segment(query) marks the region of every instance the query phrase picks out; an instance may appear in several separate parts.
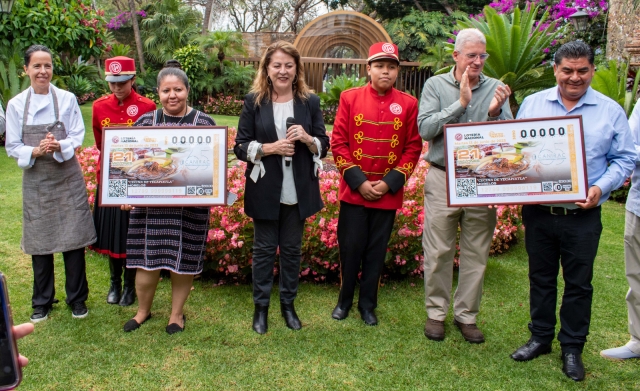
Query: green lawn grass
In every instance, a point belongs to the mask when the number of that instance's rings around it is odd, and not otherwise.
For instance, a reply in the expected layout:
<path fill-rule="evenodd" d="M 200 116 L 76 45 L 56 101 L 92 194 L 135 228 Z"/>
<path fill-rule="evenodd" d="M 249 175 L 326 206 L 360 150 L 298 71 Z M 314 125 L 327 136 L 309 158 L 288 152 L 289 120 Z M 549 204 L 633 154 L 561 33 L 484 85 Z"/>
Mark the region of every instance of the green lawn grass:
<path fill-rule="evenodd" d="M 486 273 L 482 306 L 478 321 L 486 336 L 486 344 L 474 345 L 465 342 L 453 324 L 451 315 L 446 319 L 447 337 L 442 343 L 428 341 L 423 334 L 425 317 L 422 279 L 386 283 L 380 290 L 379 327 L 366 327 L 355 310 L 346 321 L 337 322 L 330 317 L 339 289 L 334 285 L 301 284 L 296 306 L 304 327 L 298 333 L 287 329 L 279 313 L 277 292 L 272 299 L 269 332 L 262 337 L 251 330 L 252 304 L 250 286 L 216 285 L 214 281 L 197 280 L 185 308 L 187 320 L 184 333 L 168 336 L 164 331 L 170 312 L 170 283 L 166 279 L 160 282 L 153 310 L 153 318 L 135 332 L 124 333 L 121 326 L 135 314 L 135 306 L 126 308 L 105 304 L 109 273 L 105 257 L 87 252 L 87 273 L 90 289 L 88 318 L 74 320 L 65 303 L 63 264 L 58 254 L 56 262 L 57 303 L 48 321 L 37 324 L 34 333 L 19 342 L 19 350 L 31 360 L 24 372 L 23 390 L 414 390 L 621 390 L 640 389 L 638 378 L 640 362 L 610 362 L 599 357 L 599 350 L 626 343 L 628 338 L 625 296 L 627 290 L 623 254 L 624 206 L 609 202 L 603 208 L 603 233 L 594 272 L 594 297 L 591 331 L 584 353 L 588 379 L 581 383 L 574 383 L 562 374 L 558 343 L 554 342 L 553 353 L 526 363 L 513 362 L 508 355 L 528 339 L 528 289 L 526 252 L 521 242 L 506 254 L 490 259 Z M 31 311 L 32 275 L 30 257 L 20 251 L 21 223 L 21 171 L 0 147 L 0 269 L 7 276 L 15 323 L 27 322 Z"/>

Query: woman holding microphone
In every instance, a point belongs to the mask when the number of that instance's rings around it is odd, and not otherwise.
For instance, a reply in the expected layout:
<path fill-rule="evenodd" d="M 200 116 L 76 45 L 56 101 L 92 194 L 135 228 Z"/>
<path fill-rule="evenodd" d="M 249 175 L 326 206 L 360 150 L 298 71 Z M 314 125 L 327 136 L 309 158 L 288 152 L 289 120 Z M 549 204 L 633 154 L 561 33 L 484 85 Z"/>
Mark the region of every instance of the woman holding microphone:
<path fill-rule="evenodd" d="M 319 187 L 318 171 L 321 166 L 320 159 L 326 156 L 329 145 L 318 97 L 311 93 L 304 80 L 304 72 L 299 53 L 293 45 L 287 42 L 279 41 L 269 46 L 263 54 L 251 91 L 245 98 L 242 112 L 240 117 L 234 151 L 238 159 L 248 162 L 244 212 L 252 218 L 254 223 L 253 270 L 253 299 L 255 306 L 253 321 L 253 330 L 260 334 L 266 333 L 268 328 L 267 322 L 276 253 L 279 247 L 281 312 L 287 327 L 298 331 L 302 326 L 294 307 L 299 281 L 302 236 L 305 220 L 323 208 Z"/>

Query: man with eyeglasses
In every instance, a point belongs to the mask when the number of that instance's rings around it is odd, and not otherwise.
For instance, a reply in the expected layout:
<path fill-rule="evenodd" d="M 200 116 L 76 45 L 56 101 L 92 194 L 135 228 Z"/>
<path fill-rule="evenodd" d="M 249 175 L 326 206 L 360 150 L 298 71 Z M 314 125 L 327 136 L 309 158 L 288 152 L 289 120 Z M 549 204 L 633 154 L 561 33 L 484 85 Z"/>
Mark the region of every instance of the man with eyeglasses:
<path fill-rule="evenodd" d="M 602 229 L 600 205 L 607 200 L 611 191 L 621 186 L 635 167 L 637 154 L 624 110 L 618 103 L 591 88 L 590 84 L 595 72 L 593 50 L 583 41 L 572 41 L 561 46 L 555 54 L 553 68 L 558 86 L 527 96 L 518 112 L 518 119 L 575 115 L 581 115 L 582 119 L 589 186 L 586 201 L 569 204 L 524 205 L 522 209 L 523 222 L 525 226 L 525 244 L 529 259 L 530 305 L 529 340 L 510 355 L 514 361 L 527 361 L 551 352 L 555 334 L 558 278 L 561 266 L 564 286 L 559 314 L 561 326 L 557 337 L 560 343 L 563 373 L 574 381 L 581 381 L 586 377 L 581 355 L 589 332 L 593 291 L 593 268 Z"/>
<path fill-rule="evenodd" d="M 444 322 L 448 312 L 453 275 L 453 266 L 458 228 L 460 225 L 460 265 L 457 288 L 454 297 L 454 323 L 460 330 L 465 340 L 471 343 L 484 343 L 484 336 L 476 324 L 483 288 L 483 279 L 496 221 L 495 210 L 488 207 L 447 207 L 446 174 L 443 131 L 443 125 L 467 122 L 480 122 L 513 119 L 508 100 L 511 90 L 498 80 L 484 76 L 482 72 L 487 57 L 485 36 L 478 29 L 463 29 L 457 34 L 453 56 L 455 65 L 449 73 L 431 77 L 426 81 L 421 98 L 418 117 L 419 132 L 423 139 L 429 142 L 429 149 L 425 158 L 430 164 L 425 182 L 423 246 L 424 254 L 424 275 L 426 310 L 428 316 L 423 334 L 430 340 L 441 341 L 445 338 L 445 327 Z"/>

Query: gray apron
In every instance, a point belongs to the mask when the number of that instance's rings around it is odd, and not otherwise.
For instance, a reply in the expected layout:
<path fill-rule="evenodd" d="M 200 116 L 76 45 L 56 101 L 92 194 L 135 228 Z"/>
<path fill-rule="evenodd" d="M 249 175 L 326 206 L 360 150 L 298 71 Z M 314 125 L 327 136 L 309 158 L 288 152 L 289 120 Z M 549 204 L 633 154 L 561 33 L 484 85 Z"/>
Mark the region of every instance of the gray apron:
<path fill-rule="evenodd" d="M 36 158 L 33 167 L 23 170 L 23 235 L 21 245 L 22 250 L 28 255 L 43 255 L 69 251 L 88 246 L 97 240 L 87 196 L 86 187 L 79 163 L 74 155 L 71 159 L 60 163 L 53 158 L 53 154 L 49 154 Z M 28 93 L 23 116 L 22 139 L 25 146 L 37 147 L 50 131 L 58 141 L 67 138 L 65 126 L 59 119 L 58 103 L 55 91 L 51 89 L 55 114 L 55 122 L 51 124 L 27 125 L 28 113 L 30 103 L 31 89 Z"/>

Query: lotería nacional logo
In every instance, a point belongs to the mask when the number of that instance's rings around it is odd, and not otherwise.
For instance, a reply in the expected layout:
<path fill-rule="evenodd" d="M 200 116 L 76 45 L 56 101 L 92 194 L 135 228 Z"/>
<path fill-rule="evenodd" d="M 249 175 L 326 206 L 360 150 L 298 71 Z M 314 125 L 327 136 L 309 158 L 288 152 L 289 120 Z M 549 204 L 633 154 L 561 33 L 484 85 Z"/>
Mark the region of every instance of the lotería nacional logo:
<path fill-rule="evenodd" d="M 118 62 L 117 61 L 113 61 L 109 66 L 109 69 L 112 74 L 117 75 L 122 71 L 122 65 Z"/>
<path fill-rule="evenodd" d="M 133 117 L 134 116 L 137 114 L 139 110 L 137 106 L 135 105 L 130 105 L 127 109 L 127 113 L 128 115 Z"/>
<path fill-rule="evenodd" d="M 402 108 L 399 104 L 395 103 L 392 103 L 389 108 L 392 113 L 398 115 L 402 113 Z"/>
<path fill-rule="evenodd" d="M 463 135 L 459 133 L 457 133 L 456 135 L 455 133 L 455 138 L 457 141 L 461 141 L 463 139 Z"/>
<path fill-rule="evenodd" d="M 114 136 L 112 139 L 112 141 L 115 145 L 116 144 L 120 141 L 118 136 Z"/>
<path fill-rule="evenodd" d="M 386 43 L 382 45 L 382 50 L 386 53 L 393 54 L 395 53 L 393 45 L 389 43 Z"/>

